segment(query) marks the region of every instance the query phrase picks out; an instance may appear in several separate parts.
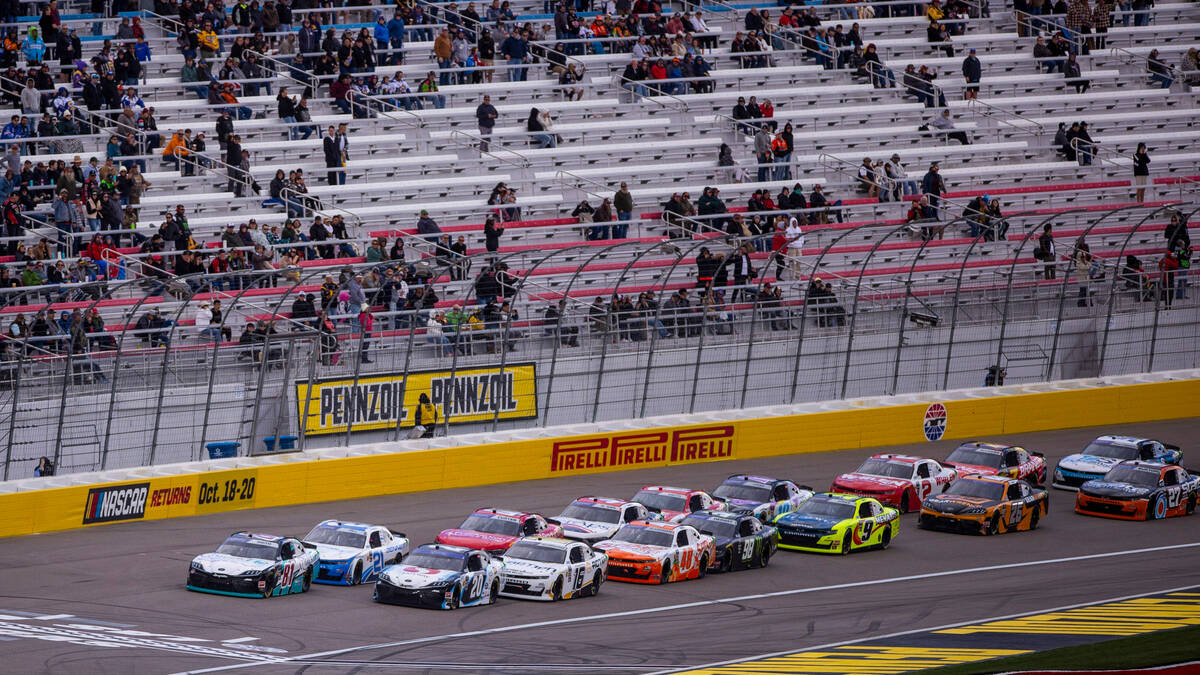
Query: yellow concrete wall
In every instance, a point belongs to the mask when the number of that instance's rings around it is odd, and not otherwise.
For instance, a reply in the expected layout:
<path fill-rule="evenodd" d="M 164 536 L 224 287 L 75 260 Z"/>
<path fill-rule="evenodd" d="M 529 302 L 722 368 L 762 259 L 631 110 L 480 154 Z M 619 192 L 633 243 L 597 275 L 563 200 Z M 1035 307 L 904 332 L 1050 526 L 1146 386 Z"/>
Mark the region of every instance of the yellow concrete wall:
<path fill-rule="evenodd" d="M 145 507 L 110 522 L 181 517 L 214 512 L 278 506 L 658 466 L 906 444 L 925 440 L 923 422 L 929 402 L 622 432 L 532 440 L 293 463 L 109 484 L 48 489 L 0 495 L 0 537 L 101 525 L 84 523 L 90 492 L 150 483 Z M 1104 387 L 975 399 L 944 401 L 948 421 L 944 438 L 985 438 L 996 435 L 1191 417 L 1200 411 L 1200 379 Z M 175 504 L 156 503 L 154 495 L 173 490 L 188 497 Z M 253 492 L 242 491 L 253 479 Z"/>

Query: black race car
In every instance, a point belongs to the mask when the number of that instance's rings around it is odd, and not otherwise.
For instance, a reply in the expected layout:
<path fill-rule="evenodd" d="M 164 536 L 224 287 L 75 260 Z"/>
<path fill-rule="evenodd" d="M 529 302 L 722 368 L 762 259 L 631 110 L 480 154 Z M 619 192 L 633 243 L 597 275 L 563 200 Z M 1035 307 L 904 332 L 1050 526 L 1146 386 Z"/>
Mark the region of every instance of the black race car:
<path fill-rule="evenodd" d="M 716 556 L 709 566 L 709 570 L 723 572 L 767 566 L 778 545 L 779 537 L 778 530 L 773 526 L 765 525 L 756 517 L 746 513 L 734 513 L 723 511 L 694 511 L 680 522 L 695 528 L 703 534 L 712 535 L 715 540 Z"/>

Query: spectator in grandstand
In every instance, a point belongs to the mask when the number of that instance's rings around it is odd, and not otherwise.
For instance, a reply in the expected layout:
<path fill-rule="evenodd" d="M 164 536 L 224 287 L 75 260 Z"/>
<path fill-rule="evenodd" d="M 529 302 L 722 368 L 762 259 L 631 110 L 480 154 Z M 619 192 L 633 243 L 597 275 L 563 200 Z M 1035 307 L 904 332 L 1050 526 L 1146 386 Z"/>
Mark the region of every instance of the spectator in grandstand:
<path fill-rule="evenodd" d="M 1157 49 L 1152 49 L 1147 56 L 1147 69 L 1152 83 L 1158 84 L 1161 88 L 1168 89 L 1171 87 L 1174 81 L 1175 74 L 1172 67 L 1161 60 Z"/>
<path fill-rule="evenodd" d="M 1087 122 L 1080 122 L 1077 133 L 1074 136 L 1073 144 L 1075 148 L 1077 160 L 1081 166 L 1091 165 L 1095 152 L 1095 147 L 1097 144 L 1089 135 Z"/>
<path fill-rule="evenodd" d="M 439 93 L 439 86 L 435 78 L 435 72 L 429 71 L 426 77 L 418 84 L 418 93 L 421 94 L 420 98 L 428 100 L 436 109 L 443 109 L 445 106 L 445 97 Z"/>
<path fill-rule="evenodd" d="M 1044 263 L 1043 270 L 1044 277 L 1048 280 L 1056 278 L 1056 265 L 1057 259 L 1055 245 L 1052 230 L 1052 225 L 1048 223 L 1043 226 L 1043 231 L 1038 240 L 1038 245 L 1034 252 L 1034 258 Z"/>
<path fill-rule="evenodd" d="M 937 20 L 931 20 L 927 30 L 927 40 L 930 44 L 935 45 L 934 49 L 940 49 L 945 53 L 946 57 L 953 57 L 955 52 L 950 33 L 946 27 Z"/>
<path fill-rule="evenodd" d="M 430 217 L 427 210 L 421 209 L 417 223 L 417 233 L 422 236 L 432 245 L 436 245 L 438 240 L 442 234 L 442 230 L 436 221 Z"/>
<path fill-rule="evenodd" d="M 557 147 L 557 141 L 556 136 L 552 131 L 552 121 L 548 111 L 540 111 L 535 107 L 530 110 L 528 118 L 527 117 L 526 131 L 531 134 L 531 139 L 539 143 L 541 148 L 553 148 Z"/>
<path fill-rule="evenodd" d="M 1182 296 L 1182 289 L 1176 289 L 1176 277 L 1180 269 L 1178 254 L 1173 250 L 1168 250 L 1160 259 L 1158 263 L 1159 277 L 1159 292 L 1166 309 L 1171 309 L 1177 292 Z"/>
<path fill-rule="evenodd" d="M 55 465 L 51 460 L 43 456 L 39 460 L 34 469 L 34 477 L 49 477 L 55 475 Z"/>
<path fill-rule="evenodd" d="M 923 178 L 921 187 L 922 191 L 929 199 L 929 204 L 934 210 L 934 219 L 940 219 L 939 209 L 941 198 L 946 191 L 944 181 L 939 172 L 939 164 L 933 161 Z"/>
<path fill-rule="evenodd" d="M 968 55 L 964 60 L 962 64 L 962 71 L 965 81 L 968 85 L 964 91 L 964 99 L 973 99 L 978 97 L 979 87 L 970 85 L 979 83 L 982 75 L 982 66 L 981 62 L 976 55 L 976 50 L 971 48 Z"/>
<path fill-rule="evenodd" d="M 1145 143 L 1138 143 L 1136 150 L 1133 157 L 1133 182 L 1136 189 L 1135 194 L 1135 200 L 1140 203 L 1145 201 L 1145 194 L 1146 188 L 1149 183 L 1149 166 L 1151 160 Z"/>
<path fill-rule="evenodd" d="M 614 194 L 612 198 L 612 203 L 616 213 L 617 223 L 613 225 L 612 230 L 613 239 L 624 239 L 627 237 L 628 227 L 627 222 L 631 219 L 634 206 L 633 198 L 627 187 L 626 183 L 622 182 L 619 188 Z"/>
<path fill-rule="evenodd" d="M 501 43 L 500 52 L 505 56 L 509 69 L 509 82 L 525 81 L 527 77 L 527 68 L 523 65 L 529 56 L 528 32 L 514 30 Z"/>
<path fill-rule="evenodd" d="M 941 114 L 935 115 L 928 125 L 938 130 L 938 134 L 946 137 L 946 139 L 953 139 L 958 140 L 960 144 L 965 145 L 971 144 L 966 132 L 961 130 L 956 130 L 948 108 L 943 108 Z"/>
<path fill-rule="evenodd" d="M 489 138 L 492 134 L 498 115 L 496 108 L 491 104 L 489 95 L 484 95 L 482 101 L 476 108 L 476 116 L 481 140 L 479 148 L 481 152 L 488 152 L 489 148 Z"/>
<path fill-rule="evenodd" d="M 433 438 L 438 420 L 438 414 L 435 406 L 431 404 L 429 396 L 425 393 L 421 393 L 419 397 L 415 418 L 415 422 L 414 433 L 420 428 L 419 438 Z"/>
<path fill-rule="evenodd" d="M 1172 250 L 1180 248 L 1187 248 L 1191 247 L 1191 240 L 1187 221 L 1179 211 L 1172 211 L 1169 222 L 1164 231 L 1164 236 L 1166 240 L 1166 246 L 1167 250 Z"/>
<path fill-rule="evenodd" d="M 343 168 L 343 157 L 334 125 L 329 125 L 326 136 L 322 138 L 323 148 L 323 154 L 326 168 L 331 169 L 327 174 L 327 184 L 331 185 L 345 185 L 345 170 L 334 170 Z"/>
<path fill-rule="evenodd" d="M 22 42 L 21 49 L 28 66 L 35 66 L 41 63 L 46 53 L 46 46 L 36 27 L 30 27 L 26 37 Z"/>
<path fill-rule="evenodd" d="M 1074 53 L 1067 55 L 1067 59 L 1063 67 L 1063 72 L 1067 86 L 1073 86 L 1078 94 L 1086 93 L 1090 86 L 1090 81 L 1082 77 L 1081 69 Z"/>
<path fill-rule="evenodd" d="M 1089 4 L 1088 0 L 1071 0 L 1068 9 L 1066 19 L 1066 27 L 1070 31 L 1073 38 L 1082 44 L 1084 39 L 1081 35 L 1091 33 L 1091 25 L 1093 13 Z"/>

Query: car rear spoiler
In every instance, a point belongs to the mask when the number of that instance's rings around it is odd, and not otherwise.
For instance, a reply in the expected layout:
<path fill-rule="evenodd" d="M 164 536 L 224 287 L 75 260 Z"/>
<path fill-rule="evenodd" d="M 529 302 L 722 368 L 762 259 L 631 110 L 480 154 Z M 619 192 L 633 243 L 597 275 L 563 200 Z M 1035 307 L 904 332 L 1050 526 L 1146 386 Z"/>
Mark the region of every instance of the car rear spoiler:
<path fill-rule="evenodd" d="M 1166 443 L 1161 443 L 1163 447 L 1169 450 L 1177 451 L 1181 449 L 1180 446 Z"/>
<path fill-rule="evenodd" d="M 317 545 L 311 542 L 302 540 L 301 542 L 304 547 L 308 549 L 317 550 Z"/>
<path fill-rule="evenodd" d="M 1028 451 L 1030 455 L 1045 459 L 1043 458 L 1046 456 L 1041 452 L 1032 451 Z"/>
<path fill-rule="evenodd" d="M 562 525 L 561 521 L 551 518 L 545 518 L 546 522 L 551 525 L 555 525 L 560 526 Z"/>
<path fill-rule="evenodd" d="M 800 485 L 796 487 L 799 487 L 800 489 L 807 490 L 812 492 L 816 492 L 816 491 L 813 487 L 806 485 Z"/>
<path fill-rule="evenodd" d="M 393 537 L 398 537 L 408 539 L 408 535 L 406 533 L 394 530 L 388 528 L 388 532 L 389 531 Z"/>

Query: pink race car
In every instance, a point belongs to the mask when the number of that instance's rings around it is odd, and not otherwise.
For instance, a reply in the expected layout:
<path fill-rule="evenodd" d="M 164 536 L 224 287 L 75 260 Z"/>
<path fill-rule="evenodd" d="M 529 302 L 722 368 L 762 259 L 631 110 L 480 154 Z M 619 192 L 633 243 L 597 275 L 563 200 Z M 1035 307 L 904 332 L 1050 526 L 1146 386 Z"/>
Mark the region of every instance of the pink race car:
<path fill-rule="evenodd" d="M 559 537 L 563 536 L 563 529 L 560 523 L 537 514 L 491 508 L 477 509 L 466 519 L 459 528 L 443 530 L 436 538 L 436 542 L 440 544 L 463 547 L 475 550 L 484 550 L 490 553 L 503 552 L 519 539 L 526 536 L 536 536 Z"/>
<path fill-rule="evenodd" d="M 725 503 L 700 490 L 663 486 L 645 486 L 631 500 L 641 504 L 653 512 L 660 513 L 663 519 L 672 522 L 678 522 L 691 512 L 706 510 L 710 511 L 725 510 Z"/>
<path fill-rule="evenodd" d="M 958 476 L 958 470 L 941 466 L 936 460 L 911 456 L 892 454 L 877 454 L 868 459 L 854 472 L 840 475 L 832 483 L 830 492 L 854 494 L 875 498 L 885 505 L 897 508 L 901 513 L 919 509 L 923 500 L 932 494 L 941 494 Z"/>

